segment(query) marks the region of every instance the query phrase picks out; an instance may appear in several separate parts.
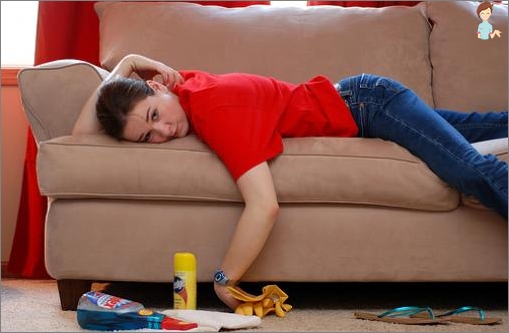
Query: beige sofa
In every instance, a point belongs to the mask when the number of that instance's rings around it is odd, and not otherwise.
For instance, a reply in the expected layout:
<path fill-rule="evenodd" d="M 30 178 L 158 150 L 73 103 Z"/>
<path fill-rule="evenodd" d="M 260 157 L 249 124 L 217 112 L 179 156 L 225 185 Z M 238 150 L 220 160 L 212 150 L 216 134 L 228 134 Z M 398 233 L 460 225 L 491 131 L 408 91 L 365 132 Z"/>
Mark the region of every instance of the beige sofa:
<path fill-rule="evenodd" d="M 240 195 L 223 164 L 193 135 L 159 145 L 122 142 L 103 136 L 70 136 L 71 129 L 86 98 L 117 61 L 127 53 L 140 53 L 162 60 L 177 69 L 201 69 L 219 73 L 237 71 L 257 73 L 297 82 L 321 73 L 335 80 L 347 75 L 366 72 L 395 77 L 418 92 L 431 106 L 467 111 L 507 110 L 507 7 L 496 7 L 490 22 L 504 37 L 483 41 L 475 37 L 479 20 L 475 13 L 478 3 L 460 2 L 422 3 L 415 7 L 364 8 L 312 7 L 307 9 L 258 6 L 232 9 L 181 3 L 111 2 L 95 5 L 100 19 L 102 69 L 77 60 L 65 59 L 20 71 L 19 80 L 24 108 L 39 146 L 37 167 L 40 190 L 50 201 L 46 221 L 45 255 L 48 273 L 58 281 L 62 309 L 75 309 L 77 297 L 96 281 L 172 282 L 172 253 L 189 250 L 197 255 L 199 282 L 212 281 L 213 271 L 219 266 L 243 206 Z M 418 159 L 400 146 L 374 138 L 285 138 L 285 153 L 270 162 L 281 208 L 280 217 L 261 255 L 245 275 L 244 281 L 348 281 L 367 282 L 508 281 L 507 221 L 444 184 Z M 507 138 L 474 144 L 480 150 L 507 160 Z"/>

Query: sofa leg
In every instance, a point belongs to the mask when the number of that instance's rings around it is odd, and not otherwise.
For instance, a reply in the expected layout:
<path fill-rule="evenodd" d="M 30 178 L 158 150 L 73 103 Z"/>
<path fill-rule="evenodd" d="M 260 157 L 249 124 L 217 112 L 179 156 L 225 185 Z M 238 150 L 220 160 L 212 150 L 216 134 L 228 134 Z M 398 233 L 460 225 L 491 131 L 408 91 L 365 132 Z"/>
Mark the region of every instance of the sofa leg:
<path fill-rule="evenodd" d="M 92 285 L 92 281 L 88 280 L 80 280 L 65 279 L 61 280 L 57 280 L 57 284 L 60 298 L 61 306 L 62 310 L 66 311 L 70 310 L 74 311 L 77 310 L 77 305 L 78 301 L 82 294 L 91 290 Z"/>

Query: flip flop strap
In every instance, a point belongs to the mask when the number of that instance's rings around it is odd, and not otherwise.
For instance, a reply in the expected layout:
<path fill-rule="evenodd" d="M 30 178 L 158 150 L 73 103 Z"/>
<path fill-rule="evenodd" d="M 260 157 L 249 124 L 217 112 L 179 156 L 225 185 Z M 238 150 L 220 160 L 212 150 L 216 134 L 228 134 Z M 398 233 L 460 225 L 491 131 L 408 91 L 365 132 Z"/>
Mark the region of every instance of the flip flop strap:
<path fill-rule="evenodd" d="M 386 311 L 378 315 L 379 318 L 388 317 L 404 316 L 408 316 L 416 314 L 425 311 L 427 311 L 429 315 L 430 319 L 435 319 L 435 315 L 430 307 L 405 306 L 403 306 Z"/>
<path fill-rule="evenodd" d="M 470 311 L 477 311 L 479 314 L 481 321 L 484 321 L 485 317 L 485 314 L 483 310 L 479 308 L 470 306 L 465 306 L 460 308 L 441 314 L 436 316 L 439 317 L 443 317 L 447 316 L 454 315 L 465 312 Z"/>

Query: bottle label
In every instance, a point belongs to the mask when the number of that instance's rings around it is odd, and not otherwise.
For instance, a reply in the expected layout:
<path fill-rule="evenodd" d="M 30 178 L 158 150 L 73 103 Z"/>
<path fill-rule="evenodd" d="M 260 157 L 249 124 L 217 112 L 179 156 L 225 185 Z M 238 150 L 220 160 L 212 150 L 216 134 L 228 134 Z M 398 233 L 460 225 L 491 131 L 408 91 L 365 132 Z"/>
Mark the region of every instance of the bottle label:
<path fill-rule="evenodd" d="M 86 295 L 89 301 L 94 304 L 102 308 L 113 310 L 118 309 L 124 308 L 129 305 L 133 303 L 133 301 L 106 294 L 99 292 L 88 292 Z"/>
<path fill-rule="evenodd" d="M 175 273 L 174 280 L 173 288 L 174 296 L 174 309 L 196 309 L 196 272 L 181 271 Z"/>
<path fill-rule="evenodd" d="M 186 292 L 186 289 L 185 291 L 186 286 L 185 281 L 179 276 L 175 276 L 174 279 L 174 292 L 178 294 L 180 294 Z"/>

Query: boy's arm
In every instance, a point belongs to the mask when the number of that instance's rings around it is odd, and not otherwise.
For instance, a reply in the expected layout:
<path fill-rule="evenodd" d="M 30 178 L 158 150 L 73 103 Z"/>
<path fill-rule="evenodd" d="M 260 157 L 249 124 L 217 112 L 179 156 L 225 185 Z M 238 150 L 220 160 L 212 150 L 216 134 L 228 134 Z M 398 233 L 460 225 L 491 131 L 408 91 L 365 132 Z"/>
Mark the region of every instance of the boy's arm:
<path fill-rule="evenodd" d="M 151 79 L 158 74 L 162 77 L 163 84 L 171 88 L 178 83 L 182 83 L 183 79 L 178 72 L 162 63 L 140 55 L 131 54 L 126 56 L 120 61 L 106 78 L 93 92 L 84 105 L 72 130 L 72 135 L 89 134 L 95 134 L 102 133 L 103 130 L 96 116 L 96 110 L 95 106 L 98 98 L 98 93 L 102 85 L 107 82 L 120 77 L 128 77 L 135 72 L 141 77 L 145 79 Z"/>
<path fill-rule="evenodd" d="M 91 96 L 88 98 L 81 111 L 75 123 L 71 133 L 72 135 L 93 134 L 103 133 L 104 131 L 98 120 L 96 116 L 95 103 L 96 105 L 98 91 L 100 86 L 95 89 Z"/>
<path fill-rule="evenodd" d="M 103 133 L 103 129 L 96 116 L 96 110 L 95 106 L 98 98 L 98 92 L 103 84 L 118 77 L 126 77 L 132 74 L 132 67 L 131 62 L 133 61 L 132 56 L 127 56 L 119 62 L 108 76 L 100 84 L 93 92 L 84 105 L 72 130 L 72 135 L 91 134 Z"/>
<path fill-rule="evenodd" d="M 238 281 L 249 268 L 260 252 L 265 244 L 275 222 L 277 217 L 279 208 L 275 189 L 272 178 L 272 175 L 267 163 L 263 162 L 249 170 L 237 180 L 237 184 L 245 203 L 245 207 L 237 225 L 221 266 L 228 278 L 233 281 Z M 215 289 L 218 296 L 226 305 L 233 309 L 238 305 L 238 301 L 233 298 L 226 287 L 215 284 Z"/>

